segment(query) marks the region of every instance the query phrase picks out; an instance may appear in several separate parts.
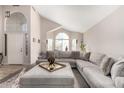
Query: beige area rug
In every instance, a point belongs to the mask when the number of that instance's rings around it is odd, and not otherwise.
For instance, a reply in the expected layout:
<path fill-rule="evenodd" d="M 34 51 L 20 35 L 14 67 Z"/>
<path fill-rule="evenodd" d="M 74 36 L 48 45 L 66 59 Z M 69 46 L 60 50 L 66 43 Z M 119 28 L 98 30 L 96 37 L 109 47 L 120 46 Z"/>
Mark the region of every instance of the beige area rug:
<path fill-rule="evenodd" d="M 25 72 L 25 68 L 23 68 L 23 70 L 19 73 L 10 78 L 4 82 L 0 83 L 0 88 L 19 88 L 19 82 L 20 78 Z"/>
<path fill-rule="evenodd" d="M 25 72 L 29 70 L 36 65 L 23 66 L 25 65 L 3 65 L 5 66 L 0 66 L 0 78 L 2 81 L 0 84 L 0 88 L 19 88 L 19 82 L 20 78 Z"/>
<path fill-rule="evenodd" d="M 21 65 L 3 65 L 1 66 L 0 67 L 0 83 L 1 83 L 12 77 L 18 73 L 23 69 L 23 66 Z"/>

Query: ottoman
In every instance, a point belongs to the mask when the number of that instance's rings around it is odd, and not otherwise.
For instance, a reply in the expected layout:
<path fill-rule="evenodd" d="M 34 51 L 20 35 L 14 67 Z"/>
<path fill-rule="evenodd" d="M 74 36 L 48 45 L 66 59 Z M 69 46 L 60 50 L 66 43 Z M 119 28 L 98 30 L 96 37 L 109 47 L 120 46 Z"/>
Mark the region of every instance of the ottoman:
<path fill-rule="evenodd" d="M 63 63 L 63 62 L 61 63 L 66 65 L 66 67 L 61 69 L 60 69 L 53 72 L 50 72 L 38 66 L 38 65 L 33 68 L 24 74 L 20 79 L 19 84 L 20 88 L 73 88 L 74 86 L 74 75 L 71 69 L 71 67 L 69 63 Z"/>

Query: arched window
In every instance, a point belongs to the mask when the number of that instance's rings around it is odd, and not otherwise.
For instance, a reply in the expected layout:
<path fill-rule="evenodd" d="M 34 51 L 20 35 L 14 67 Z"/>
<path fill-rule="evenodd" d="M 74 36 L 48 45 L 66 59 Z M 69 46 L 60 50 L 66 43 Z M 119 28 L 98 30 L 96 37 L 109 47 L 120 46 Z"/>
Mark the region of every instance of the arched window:
<path fill-rule="evenodd" d="M 60 33 L 56 35 L 55 46 L 56 51 L 57 50 L 64 51 L 69 51 L 69 36 L 65 33 Z"/>
<path fill-rule="evenodd" d="M 6 23 L 6 31 L 9 32 L 16 31 L 14 32 L 19 32 L 19 31 L 23 32 L 27 32 L 27 22 L 26 18 L 23 14 L 19 12 L 15 12 L 14 14 L 13 12 L 10 16 L 10 17 L 7 18 Z"/>
<path fill-rule="evenodd" d="M 75 51 L 76 51 L 76 45 L 77 41 L 78 40 L 74 39 L 72 41 L 72 50 Z"/>
<path fill-rule="evenodd" d="M 69 39 L 68 35 L 64 33 L 59 33 L 58 35 L 57 33 L 56 39 Z"/>
<path fill-rule="evenodd" d="M 47 49 L 48 51 L 52 51 L 53 47 L 53 40 L 52 39 L 48 39 L 47 42 Z"/>

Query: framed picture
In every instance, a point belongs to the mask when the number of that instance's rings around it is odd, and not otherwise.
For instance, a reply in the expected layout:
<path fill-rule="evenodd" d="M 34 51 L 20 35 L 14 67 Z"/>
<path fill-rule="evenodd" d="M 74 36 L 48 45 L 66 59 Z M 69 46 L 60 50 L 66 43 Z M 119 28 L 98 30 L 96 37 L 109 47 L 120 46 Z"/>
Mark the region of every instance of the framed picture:
<path fill-rule="evenodd" d="M 38 39 L 38 43 L 40 43 L 40 39 Z"/>
<path fill-rule="evenodd" d="M 33 38 L 33 42 L 36 42 L 36 38 Z"/>

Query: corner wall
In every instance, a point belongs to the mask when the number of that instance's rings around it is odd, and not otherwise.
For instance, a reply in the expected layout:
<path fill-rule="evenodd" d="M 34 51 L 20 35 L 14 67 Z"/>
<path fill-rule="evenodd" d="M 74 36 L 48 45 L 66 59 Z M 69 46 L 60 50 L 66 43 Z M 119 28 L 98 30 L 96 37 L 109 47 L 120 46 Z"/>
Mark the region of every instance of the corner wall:
<path fill-rule="evenodd" d="M 46 51 L 47 49 L 46 41 L 47 39 L 47 32 L 56 28 L 60 26 L 62 26 L 58 24 L 43 17 L 41 17 L 41 34 L 40 32 L 41 36 L 41 51 Z"/>
<path fill-rule="evenodd" d="M 107 54 L 109 56 L 113 56 L 111 57 L 117 58 L 121 56 L 124 56 L 124 6 L 122 6 L 114 12 L 104 19 L 98 24 L 93 27 L 86 32 L 84 34 L 84 43 L 88 44 L 87 45 L 87 49 L 90 51 L 99 52 Z"/>
<path fill-rule="evenodd" d="M 38 15 L 38 11 L 37 13 L 31 6 L 31 23 L 30 28 L 31 26 L 30 39 L 30 43 L 31 47 L 30 45 L 30 51 L 31 53 L 30 54 L 31 64 L 35 63 L 38 57 L 41 50 L 41 45 L 39 41 L 40 39 L 41 41 L 40 37 L 41 39 L 40 35 L 41 27 L 41 19 L 40 21 L 41 18 L 39 14 Z"/>

